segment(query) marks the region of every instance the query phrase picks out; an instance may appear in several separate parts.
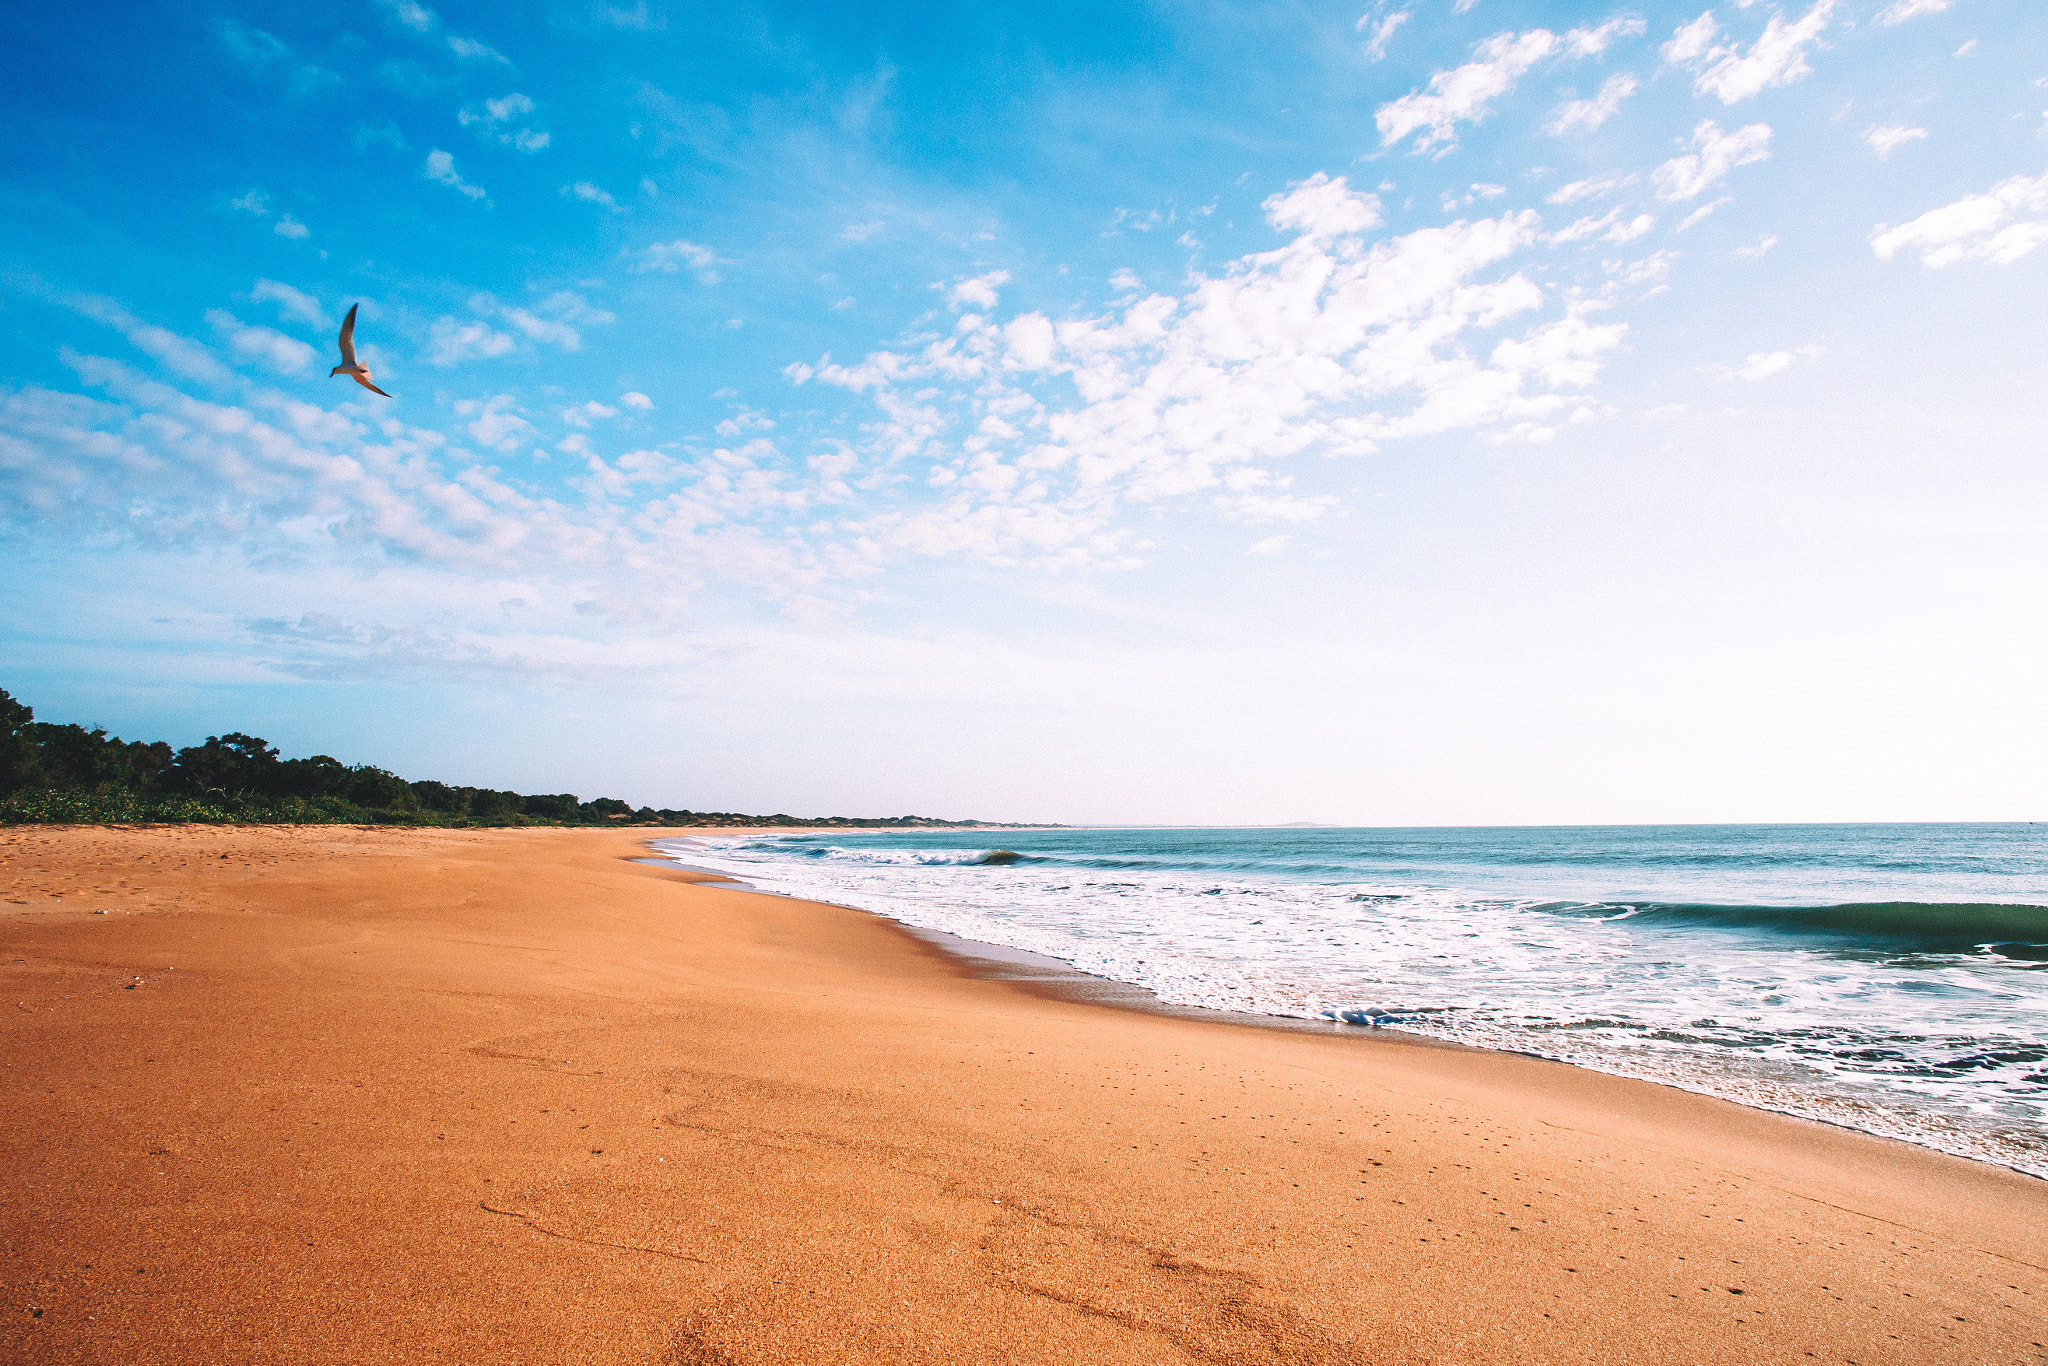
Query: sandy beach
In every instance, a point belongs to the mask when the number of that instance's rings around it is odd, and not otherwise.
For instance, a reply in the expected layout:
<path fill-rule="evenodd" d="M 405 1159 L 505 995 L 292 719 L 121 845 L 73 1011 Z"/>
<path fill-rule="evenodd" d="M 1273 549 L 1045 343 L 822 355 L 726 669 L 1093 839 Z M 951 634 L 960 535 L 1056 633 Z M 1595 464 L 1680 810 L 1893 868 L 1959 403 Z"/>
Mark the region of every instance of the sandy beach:
<path fill-rule="evenodd" d="M 1921 1149 L 1528 1058 L 1404 1042 L 1380 1032 L 1309 1033 L 1141 1013 L 984 977 L 883 920 L 851 910 L 721 888 L 651 865 L 633 832 L 181 828 L 0 830 L 7 1122 L 0 1126 L 0 1360 L 31 1362 L 1777 1362 L 2015 1362 L 2048 1360 L 2048 1183 Z"/>

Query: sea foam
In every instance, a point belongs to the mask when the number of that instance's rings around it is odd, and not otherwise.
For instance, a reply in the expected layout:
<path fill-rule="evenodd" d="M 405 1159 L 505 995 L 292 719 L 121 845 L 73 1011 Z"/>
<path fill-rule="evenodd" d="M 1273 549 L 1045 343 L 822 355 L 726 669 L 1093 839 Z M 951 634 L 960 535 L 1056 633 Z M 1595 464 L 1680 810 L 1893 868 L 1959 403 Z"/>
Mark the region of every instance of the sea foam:
<path fill-rule="evenodd" d="M 1501 831 L 1016 831 L 993 849 L 986 833 L 945 831 L 674 842 L 693 863 L 722 867 L 759 886 L 864 908 L 919 926 L 1046 955 L 1185 1005 L 1403 1029 L 1469 1044 L 1522 1051 L 1855 1127 L 2048 1176 L 2048 838 L 2033 827 L 1695 827 Z"/>

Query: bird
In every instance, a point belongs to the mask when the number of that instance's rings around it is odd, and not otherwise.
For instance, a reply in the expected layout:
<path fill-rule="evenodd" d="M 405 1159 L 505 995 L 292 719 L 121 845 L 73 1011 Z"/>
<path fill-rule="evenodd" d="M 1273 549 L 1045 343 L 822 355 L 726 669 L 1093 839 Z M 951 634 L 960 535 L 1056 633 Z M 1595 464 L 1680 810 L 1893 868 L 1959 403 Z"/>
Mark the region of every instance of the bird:
<path fill-rule="evenodd" d="M 392 397 L 373 383 L 371 371 L 357 362 L 353 339 L 354 327 L 358 305 L 352 304 L 341 326 L 338 342 L 343 363 L 330 371 L 330 377 L 346 374 L 364 387 L 386 398 Z"/>

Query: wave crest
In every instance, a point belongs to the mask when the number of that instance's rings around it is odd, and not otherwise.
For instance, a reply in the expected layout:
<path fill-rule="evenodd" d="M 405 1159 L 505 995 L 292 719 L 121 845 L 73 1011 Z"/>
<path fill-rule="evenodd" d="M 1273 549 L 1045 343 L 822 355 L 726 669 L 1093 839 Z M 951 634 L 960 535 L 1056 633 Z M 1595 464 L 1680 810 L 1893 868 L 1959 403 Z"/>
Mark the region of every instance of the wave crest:
<path fill-rule="evenodd" d="M 1540 908 L 1561 914 L 1629 920 L 1633 923 L 1721 926 L 1908 942 L 1927 949 L 1963 950 L 2005 941 L 2048 943 L 2048 906 L 2011 904 L 1884 902 L 1812 906 L 1762 906 L 1650 903 L 1632 905 L 1556 903 Z"/>

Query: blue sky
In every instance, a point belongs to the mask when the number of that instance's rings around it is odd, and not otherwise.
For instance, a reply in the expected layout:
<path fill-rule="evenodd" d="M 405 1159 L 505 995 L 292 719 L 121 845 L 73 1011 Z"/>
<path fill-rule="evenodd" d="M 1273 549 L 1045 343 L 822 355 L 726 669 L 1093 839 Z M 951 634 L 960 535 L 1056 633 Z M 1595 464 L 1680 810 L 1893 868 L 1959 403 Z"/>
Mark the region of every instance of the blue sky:
<path fill-rule="evenodd" d="M 2022 0 L 1834 0 L 1606 7 L 1483 0 L 1224 6 L 472 6 L 374 1 L 339 9 L 153 4 L 82 22 L 0 15 L 10 149 L 0 168 L 0 562 L 6 685 L 45 715 L 186 743 L 230 727 L 416 776 L 690 807 L 1055 820 L 1383 823 L 2042 817 L 2048 267 L 2048 12 Z M 327 373 L 349 304 L 384 400 Z"/>

